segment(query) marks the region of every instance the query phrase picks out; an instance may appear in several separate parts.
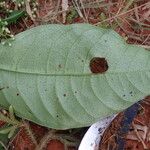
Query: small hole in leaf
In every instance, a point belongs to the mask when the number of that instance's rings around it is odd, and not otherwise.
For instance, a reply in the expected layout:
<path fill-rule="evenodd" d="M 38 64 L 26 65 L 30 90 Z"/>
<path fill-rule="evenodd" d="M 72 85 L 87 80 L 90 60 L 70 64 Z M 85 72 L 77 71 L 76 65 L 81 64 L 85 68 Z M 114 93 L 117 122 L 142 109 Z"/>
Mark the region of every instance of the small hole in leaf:
<path fill-rule="evenodd" d="M 106 59 L 105 58 L 95 57 L 91 59 L 90 64 L 90 68 L 91 72 L 96 74 L 99 73 L 103 73 L 107 71 L 108 69 L 108 64 Z"/>

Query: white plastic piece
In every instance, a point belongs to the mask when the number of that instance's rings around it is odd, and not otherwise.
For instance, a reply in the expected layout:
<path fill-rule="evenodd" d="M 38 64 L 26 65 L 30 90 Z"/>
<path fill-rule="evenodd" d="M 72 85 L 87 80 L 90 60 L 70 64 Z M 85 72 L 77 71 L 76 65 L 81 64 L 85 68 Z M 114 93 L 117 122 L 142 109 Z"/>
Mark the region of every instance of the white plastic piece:
<path fill-rule="evenodd" d="M 112 115 L 112 116 L 105 118 L 94 124 L 90 127 L 84 136 L 82 140 L 78 150 L 98 150 L 99 144 L 99 143 L 104 132 L 110 124 L 112 121 L 117 115 Z"/>

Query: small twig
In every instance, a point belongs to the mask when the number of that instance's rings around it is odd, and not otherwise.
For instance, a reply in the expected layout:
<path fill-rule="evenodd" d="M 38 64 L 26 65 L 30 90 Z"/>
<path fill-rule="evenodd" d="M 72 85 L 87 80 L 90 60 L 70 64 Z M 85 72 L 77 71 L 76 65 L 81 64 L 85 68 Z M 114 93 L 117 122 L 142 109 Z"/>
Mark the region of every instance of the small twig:
<path fill-rule="evenodd" d="M 129 0 L 129 1 L 122 11 L 123 12 L 127 11 L 129 7 L 133 4 L 134 0 Z"/>
<path fill-rule="evenodd" d="M 150 37 L 150 33 L 146 38 L 142 43 L 142 44 L 146 43 L 146 42 Z"/>
<path fill-rule="evenodd" d="M 56 15 L 56 17 L 59 11 L 59 8 L 61 3 L 61 0 L 58 0 L 56 8 L 55 8 L 55 11 L 54 11 Z M 68 11 L 68 7 L 67 10 L 65 10 L 65 12 Z M 68 6 L 69 7 L 69 6 Z"/>
<path fill-rule="evenodd" d="M 31 19 L 36 26 L 36 24 L 35 19 L 33 17 L 30 5 L 28 0 L 25 0 L 26 10 Z"/>
<path fill-rule="evenodd" d="M 149 20 L 148 17 L 149 19 L 150 13 L 150 8 L 148 11 L 144 13 L 143 17 L 145 18 L 143 19 Z"/>
<path fill-rule="evenodd" d="M 144 48 L 148 50 L 150 50 L 150 46 L 148 45 L 136 45 L 143 48 Z"/>
<path fill-rule="evenodd" d="M 146 145 L 138 132 L 137 128 L 134 123 L 132 123 L 134 130 L 136 134 L 136 135 L 142 144 L 144 149 L 147 149 L 148 147 Z"/>
<path fill-rule="evenodd" d="M 57 131 L 53 130 L 49 130 L 49 131 L 41 140 L 39 144 L 40 145 L 37 145 L 35 150 L 43 150 L 46 146 L 49 141 L 53 140 L 57 140 L 64 144 L 64 146 L 65 150 L 66 150 L 68 146 L 75 147 L 77 147 L 78 143 L 78 140 L 77 142 L 71 137 L 69 138 L 68 136 L 61 134 L 55 132 Z"/>
<path fill-rule="evenodd" d="M 72 0 L 74 6 L 80 17 L 84 19 L 85 21 L 85 19 L 80 9 L 80 7 L 77 1 L 78 0 Z"/>
<path fill-rule="evenodd" d="M 31 129 L 29 123 L 27 121 L 23 121 L 25 130 L 26 130 L 27 134 L 28 134 L 32 141 L 35 145 L 35 146 L 39 145 L 37 143 L 37 141 L 35 137 L 34 134 Z"/>
<path fill-rule="evenodd" d="M 68 4 L 68 0 L 62 0 L 62 8 L 63 14 L 62 12 L 63 19 L 63 23 L 67 22 L 66 21 L 66 13 L 68 9 L 69 5 Z"/>
<path fill-rule="evenodd" d="M 18 133 L 14 135 L 13 138 L 12 137 L 7 146 L 7 149 L 9 149 L 15 138 L 17 143 L 18 141 L 17 136 L 18 138 L 18 136 L 24 128 L 20 128 L 18 132 L 16 132 Z"/>
<path fill-rule="evenodd" d="M 84 1 L 80 0 L 81 6 L 82 7 L 85 18 L 86 22 L 88 22 L 88 18 L 86 14 L 85 8 L 83 4 L 83 2 Z"/>
<path fill-rule="evenodd" d="M 102 144 L 103 144 L 107 143 L 110 139 L 116 136 L 114 133 L 113 135 L 112 135 L 105 140 Z"/>
<path fill-rule="evenodd" d="M 7 148 L 1 140 L 0 143 L 5 150 L 9 150 Z"/>
<path fill-rule="evenodd" d="M 48 141 L 52 138 L 55 131 L 53 130 L 49 130 L 49 132 L 44 136 L 43 137 L 40 142 L 36 147 L 35 150 L 43 150 L 43 148 L 47 145 Z"/>
<path fill-rule="evenodd" d="M 138 8 L 137 4 L 134 4 L 135 12 L 135 16 L 138 23 L 140 22 L 140 17 L 139 19 L 138 11 L 137 6 Z"/>
<path fill-rule="evenodd" d="M 109 21 L 113 19 L 117 18 L 130 12 L 131 12 L 136 9 L 141 8 L 141 7 L 146 5 L 146 4 L 150 3 L 150 2 L 148 2 L 146 3 L 141 5 L 135 8 L 133 8 L 125 12 L 121 13 L 109 18 L 95 24 L 96 25 L 98 25 L 104 22 Z"/>

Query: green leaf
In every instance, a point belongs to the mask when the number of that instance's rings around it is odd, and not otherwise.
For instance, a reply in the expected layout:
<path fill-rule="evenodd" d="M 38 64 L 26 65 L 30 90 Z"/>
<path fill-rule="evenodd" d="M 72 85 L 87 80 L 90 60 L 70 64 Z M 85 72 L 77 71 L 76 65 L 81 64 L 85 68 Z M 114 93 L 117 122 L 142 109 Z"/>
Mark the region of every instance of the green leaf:
<path fill-rule="evenodd" d="M 9 141 L 8 136 L 7 134 L 0 134 L 0 150 L 5 150 L 4 146 L 8 145 L 8 139 Z"/>
<path fill-rule="evenodd" d="M 52 128 L 60 129 L 75 128 L 89 125 L 97 121 L 102 118 L 125 109 L 134 103 L 142 99 L 146 96 L 150 95 L 150 51 L 146 51 L 145 49 L 132 45 L 127 45 L 124 41 L 115 31 L 108 29 L 104 29 L 86 24 L 76 24 L 72 25 L 46 25 L 33 28 L 17 35 L 15 41 L 12 42 L 12 46 L 4 45 L 0 44 L 0 89 L 0 105 L 7 109 L 11 105 L 17 115 L 42 125 Z M 96 57 L 104 61 L 103 66 L 98 62 L 100 67 L 105 67 L 105 72 L 101 73 L 92 73 L 91 60 Z M 106 64 L 108 64 L 108 71 L 107 69 Z"/>
<path fill-rule="evenodd" d="M 2 22 L 7 21 L 8 24 L 16 22 L 19 18 L 25 15 L 25 11 L 21 10 L 14 10 L 10 15 L 8 18 L 1 20 L 4 21 Z"/>
<path fill-rule="evenodd" d="M 13 127 L 10 131 L 8 135 L 8 137 L 9 139 L 13 137 L 14 134 L 15 136 L 15 132 L 17 129 L 17 127 L 13 126 Z"/>
<path fill-rule="evenodd" d="M 10 105 L 9 110 L 10 119 L 14 121 L 15 119 L 14 111 L 12 105 L 11 107 Z"/>
<path fill-rule="evenodd" d="M 8 126 L 10 127 L 5 127 L 0 129 L 0 134 L 7 134 L 12 130 L 14 129 L 14 126 Z"/>
<path fill-rule="evenodd" d="M 5 150 L 4 146 L 5 147 L 8 147 L 5 145 L 8 145 L 8 136 L 9 130 L 8 132 L 6 131 L 5 130 L 6 129 L 10 127 L 8 126 L 10 125 L 6 124 L 2 126 L 1 125 L 0 131 L 0 150 Z M 1 134 L 1 130 L 2 132 Z M 3 130 L 5 131 L 3 131 L 2 130 Z"/>

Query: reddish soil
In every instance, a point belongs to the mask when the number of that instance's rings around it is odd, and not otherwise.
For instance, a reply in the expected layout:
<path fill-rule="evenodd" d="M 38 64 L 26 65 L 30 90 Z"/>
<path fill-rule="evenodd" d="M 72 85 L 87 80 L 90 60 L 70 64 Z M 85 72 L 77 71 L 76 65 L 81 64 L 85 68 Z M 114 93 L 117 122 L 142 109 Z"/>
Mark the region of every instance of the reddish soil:
<path fill-rule="evenodd" d="M 65 150 L 64 147 L 63 143 L 61 143 L 61 142 L 57 140 L 52 140 L 54 141 L 50 141 L 47 146 L 47 150 Z"/>
<path fill-rule="evenodd" d="M 99 150 L 119 150 L 118 145 L 118 141 L 117 143 L 118 136 L 122 136 L 124 144 L 124 150 L 139 150 L 150 149 L 150 108 L 149 110 L 150 104 L 150 97 L 140 103 L 140 107 L 138 113 L 134 118 L 131 124 L 130 123 L 129 131 L 125 134 L 118 134 L 118 130 L 119 132 L 121 127 L 122 129 L 121 123 L 123 119 L 124 115 L 124 113 L 120 113 L 112 122 L 108 129 L 106 130 L 100 143 Z"/>
<path fill-rule="evenodd" d="M 31 123 L 29 124 L 30 132 L 32 132 L 32 135 L 35 139 L 37 143 L 35 143 L 33 139 L 32 139 L 30 134 L 24 129 L 26 128 L 21 128 L 14 139 L 13 140 L 10 145 L 10 149 L 17 150 L 35 150 L 33 149 L 40 150 L 35 148 L 39 147 L 37 145 L 40 143 L 44 144 L 43 149 L 41 150 L 65 150 L 65 145 L 60 141 L 54 138 L 52 139 L 50 139 L 51 137 L 48 139 L 46 138 L 48 134 L 48 129 L 44 127 Z M 68 131 L 57 131 L 58 135 L 60 134 L 60 138 L 61 137 L 61 133 L 68 135 Z M 82 138 L 83 132 L 82 135 L 78 136 L 79 132 L 78 134 L 74 134 L 73 132 L 75 138 L 77 138 L 77 140 L 81 140 Z M 74 147 L 68 146 L 68 150 L 76 150 L 76 148 Z M 54 136 L 56 136 L 55 132 L 53 135 Z M 73 137 L 72 134 L 71 137 Z M 44 138 L 45 140 L 42 139 Z"/>

